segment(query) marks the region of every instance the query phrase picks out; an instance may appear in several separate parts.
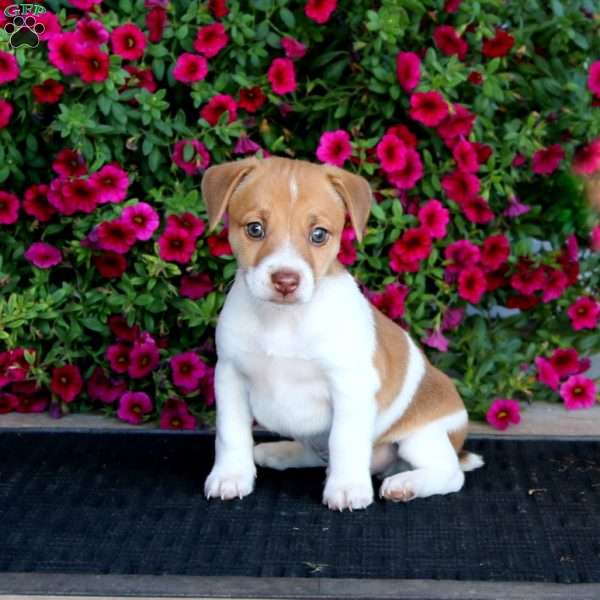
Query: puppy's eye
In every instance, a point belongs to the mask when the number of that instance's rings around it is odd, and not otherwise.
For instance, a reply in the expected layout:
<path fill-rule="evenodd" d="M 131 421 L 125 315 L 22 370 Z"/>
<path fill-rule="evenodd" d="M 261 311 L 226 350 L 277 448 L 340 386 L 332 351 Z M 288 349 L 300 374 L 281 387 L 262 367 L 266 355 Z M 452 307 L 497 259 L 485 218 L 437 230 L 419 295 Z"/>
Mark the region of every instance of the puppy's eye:
<path fill-rule="evenodd" d="M 327 241 L 329 237 L 329 232 L 325 229 L 321 227 L 315 227 L 311 232 L 309 238 L 310 242 L 315 245 L 319 246 L 324 245 Z"/>
<path fill-rule="evenodd" d="M 265 236 L 265 231 L 263 225 L 259 222 L 252 222 L 246 225 L 246 232 L 249 237 L 256 240 L 262 240 Z"/>

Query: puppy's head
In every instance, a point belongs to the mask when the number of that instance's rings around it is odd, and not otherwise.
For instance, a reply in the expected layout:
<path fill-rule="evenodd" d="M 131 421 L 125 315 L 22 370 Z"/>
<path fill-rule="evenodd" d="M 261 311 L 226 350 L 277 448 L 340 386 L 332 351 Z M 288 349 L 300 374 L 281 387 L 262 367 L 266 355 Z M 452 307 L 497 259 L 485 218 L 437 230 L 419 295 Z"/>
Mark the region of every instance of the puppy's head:
<path fill-rule="evenodd" d="M 370 187 L 364 178 L 334 167 L 275 157 L 261 160 L 252 158 L 222 164 L 207 169 L 202 181 L 202 194 L 207 207 L 210 228 L 214 227 L 228 211 L 229 240 L 250 292 L 260 300 L 284 304 L 304 303 L 310 301 L 320 278 L 341 268 L 336 259 L 347 212 L 360 241 L 369 214 L 371 199 Z"/>

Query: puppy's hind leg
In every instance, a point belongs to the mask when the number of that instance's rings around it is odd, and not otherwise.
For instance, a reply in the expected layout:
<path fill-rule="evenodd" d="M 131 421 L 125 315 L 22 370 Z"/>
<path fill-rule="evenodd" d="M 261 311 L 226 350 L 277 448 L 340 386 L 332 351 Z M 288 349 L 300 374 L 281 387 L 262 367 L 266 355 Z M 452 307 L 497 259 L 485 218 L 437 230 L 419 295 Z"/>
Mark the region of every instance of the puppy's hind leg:
<path fill-rule="evenodd" d="M 446 429 L 432 424 L 414 432 L 399 442 L 398 449 L 399 456 L 415 468 L 386 478 L 381 485 L 380 492 L 381 497 L 395 501 L 407 501 L 420 497 L 426 497 L 437 494 L 446 494 L 459 491 L 464 483 L 464 474 L 461 469 L 456 451 L 450 441 Z"/>
<path fill-rule="evenodd" d="M 281 470 L 292 468 L 321 467 L 326 466 L 325 460 L 318 455 L 313 449 L 298 441 L 279 441 L 259 444 L 254 447 L 254 459 L 256 464 L 260 466 Z"/>

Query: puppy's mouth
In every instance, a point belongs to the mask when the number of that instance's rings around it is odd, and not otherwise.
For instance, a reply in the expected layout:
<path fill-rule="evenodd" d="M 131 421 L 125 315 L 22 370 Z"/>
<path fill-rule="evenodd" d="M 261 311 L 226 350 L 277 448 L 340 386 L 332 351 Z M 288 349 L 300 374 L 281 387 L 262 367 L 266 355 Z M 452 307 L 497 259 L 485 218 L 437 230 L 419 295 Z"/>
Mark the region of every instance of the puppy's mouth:
<path fill-rule="evenodd" d="M 276 304 L 287 305 L 291 305 L 303 302 L 302 301 L 297 293 L 283 294 L 274 290 L 272 297 L 268 301 Z"/>

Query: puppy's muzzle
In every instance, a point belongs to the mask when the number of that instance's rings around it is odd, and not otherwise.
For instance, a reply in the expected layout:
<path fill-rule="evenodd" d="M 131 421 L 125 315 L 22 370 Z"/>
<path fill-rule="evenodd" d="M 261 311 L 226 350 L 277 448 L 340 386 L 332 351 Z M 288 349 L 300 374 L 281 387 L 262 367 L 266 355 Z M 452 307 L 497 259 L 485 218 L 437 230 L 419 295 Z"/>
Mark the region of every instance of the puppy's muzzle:
<path fill-rule="evenodd" d="M 286 270 L 279 270 L 271 274 L 271 279 L 274 289 L 285 297 L 295 292 L 299 285 L 300 281 L 300 275 L 294 271 Z"/>

